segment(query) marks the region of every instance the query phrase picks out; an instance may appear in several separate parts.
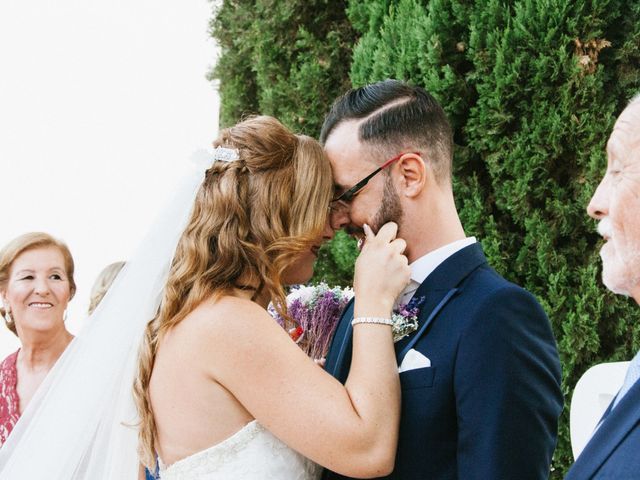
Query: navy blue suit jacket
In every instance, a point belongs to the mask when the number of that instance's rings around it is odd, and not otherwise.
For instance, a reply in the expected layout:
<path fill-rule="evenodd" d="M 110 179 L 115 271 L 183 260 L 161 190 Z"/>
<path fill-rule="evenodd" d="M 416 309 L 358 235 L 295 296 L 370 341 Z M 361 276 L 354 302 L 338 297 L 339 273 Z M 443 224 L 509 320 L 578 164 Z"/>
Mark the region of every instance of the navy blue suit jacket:
<path fill-rule="evenodd" d="M 521 288 L 508 282 L 489 267 L 479 244 L 473 244 L 459 251 L 441 263 L 416 291 L 414 298 L 426 298 L 420 310 L 418 331 L 395 344 L 399 365 L 408 348 L 413 348 L 431 360 L 431 367 L 401 373 L 402 407 L 399 442 L 394 472 L 387 478 L 407 480 L 446 479 L 482 480 L 547 479 L 553 451 L 557 441 L 557 421 L 562 409 L 561 370 L 555 341 L 547 317 L 533 296 Z M 326 369 L 342 382 L 347 379 L 351 356 L 351 321 L 353 312 L 351 307 L 346 309 L 336 331 L 327 359 Z M 325 471 L 324 479 L 346 478 L 332 472 Z"/>
<path fill-rule="evenodd" d="M 565 478 L 567 480 L 609 479 L 614 480 L 640 479 L 640 380 L 634 385 L 620 401 L 612 411 L 610 406 L 604 415 L 602 423 L 577 459 Z"/>

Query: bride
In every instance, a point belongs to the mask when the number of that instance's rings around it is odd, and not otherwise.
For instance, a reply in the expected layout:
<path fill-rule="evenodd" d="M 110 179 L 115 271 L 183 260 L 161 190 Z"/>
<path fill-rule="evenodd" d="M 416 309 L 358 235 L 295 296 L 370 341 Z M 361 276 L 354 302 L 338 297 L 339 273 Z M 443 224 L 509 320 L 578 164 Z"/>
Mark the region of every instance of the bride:
<path fill-rule="evenodd" d="M 244 480 L 311 480 L 319 477 L 319 465 L 351 477 L 378 477 L 392 471 L 397 443 L 400 402 L 399 383 L 390 327 L 383 323 L 390 317 L 393 301 L 410 278 L 402 240 L 395 239 L 396 225 L 387 223 L 375 236 L 369 229 L 356 266 L 354 285 L 356 296 L 354 335 L 351 373 L 344 387 L 306 356 L 264 309 L 270 300 L 285 315 L 283 285 L 308 281 L 319 246 L 333 234 L 327 218 L 333 188 L 330 167 L 318 143 L 307 137 L 294 135 L 272 117 L 253 117 L 221 133 L 212 163 L 188 176 L 136 252 L 128 262 L 89 321 L 64 352 L 31 401 L 0 451 L 0 479 L 104 480 L 134 478 L 141 462 L 153 471 L 158 463 L 161 479 Z"/>
<path fill-rule="evenodd" d="M 217 143 L 230 161 L 214 163 L 207 172 L 187 226 L 178 244 L 158 314 L 147 326 L 134 389 L 141 422 L 140 435 L 141 459 L 153 472 L 158 457 L 161 479 L 316 479 L 320 470 L 310 461 L 351 477 L 381 477 L 391 472 L 394 463 L 399 419 L 399 385 L 390 326 L 364 322 L 354 327 L 354 354 L 350 377 L 344 386 L 310 360 L 265 310 L 271 300 L 283 313 L 285 309 L 283 285 L 309 281 L 318 249 L 333 233 L 327 218 L 332 186 L 330 167 L 319 144 L 311 138 L 294 135 L 273 118 L 256 117 L 223 131 Z M 408 280 L 407 261 L 402 255 L 404 241 L 394 240 L 395 228 L 390 223 L 375 236 L 369 232 L 355 271 L 356 317 L 390 318 L 393 302 Z"/>

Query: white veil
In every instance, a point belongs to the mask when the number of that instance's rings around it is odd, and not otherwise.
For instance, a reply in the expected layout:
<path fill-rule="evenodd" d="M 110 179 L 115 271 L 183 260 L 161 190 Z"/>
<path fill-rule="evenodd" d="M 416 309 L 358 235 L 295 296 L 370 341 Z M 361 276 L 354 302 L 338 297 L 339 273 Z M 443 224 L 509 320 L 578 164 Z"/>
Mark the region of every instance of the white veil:
<path fill-rule="evenodd" d="M 138 348 L 147 322 L 155 315 L 178 240 L 186 224 L 197 190 L 204 180 L 204 171 L 214 161 L 210 154 L 206 161 L 199 155 L 196 164 L 178 189 L 174 199 L 162 210 L 158 219 L 118 277 L 79 335 L 74 339 L 46 378 L 0 451 L 0 480 L 48 479 L 53 480 L 87 480 L 136 479 L 138 472 L 136 413 L 133 401 L 132 386 L 137 367 Z"/>

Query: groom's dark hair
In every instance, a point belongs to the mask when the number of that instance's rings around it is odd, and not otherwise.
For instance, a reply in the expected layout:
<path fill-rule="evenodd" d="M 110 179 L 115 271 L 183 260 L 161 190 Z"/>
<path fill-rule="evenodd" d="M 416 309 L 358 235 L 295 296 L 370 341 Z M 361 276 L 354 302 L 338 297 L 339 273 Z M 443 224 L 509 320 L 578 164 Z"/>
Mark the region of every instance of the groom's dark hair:
<path fill-rule="evenodd" d="M 350 90 L 336 100 L 325 118 L 319 141 L 324 144 L 335 128 L 343 121 L 364 119 L 359 128 L 359 141 L 372 147 L 372 154 L 381 162 L 402 152 L 419 150 L 430 162 L 438 180 L 450 180 L 453 149 L 452 131 L 445 113 L 434 97 L 422 88 L 396 80 L 390 79 Z"/>

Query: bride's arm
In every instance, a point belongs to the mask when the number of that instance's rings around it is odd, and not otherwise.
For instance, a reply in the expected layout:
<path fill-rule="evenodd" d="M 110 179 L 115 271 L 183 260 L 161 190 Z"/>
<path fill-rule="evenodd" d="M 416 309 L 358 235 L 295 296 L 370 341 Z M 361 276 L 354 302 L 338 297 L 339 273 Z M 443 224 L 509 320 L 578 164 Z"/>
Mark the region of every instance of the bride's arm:
<path fill-rule="evenodd" d="M 265 311 L 253 303 L 237 299 L 228 299 L 225 305 L 217 304 L 217 315 L 221 314 L 220 307 L 227 309 L 228 323 L 216 322 L 201 340 L 208 345 L 206 359 L 212 378 L 228 389 L 261 424 L 290 446 L 316 462 L 336 472 L 353 477 L 378 477 L 390 473 L 393 468 L 398 437 L 400 409 L 400 388 L 390 325 L 360 324 L 354 326 L 352 363 L 349 376 L 344 386 L 317 366 L 293 343 L 289 337 Z M 388 223 L 375 237 L 370 233 L 357 263 L 354 287 L 356 291 L 355 316 L 381 317 L 389 318 L 395 298 L 408 281 L 409 273 L 406 258 L 401 255 L 405 245 L 403 240 L 395 240 L 396 226 Z"/>

